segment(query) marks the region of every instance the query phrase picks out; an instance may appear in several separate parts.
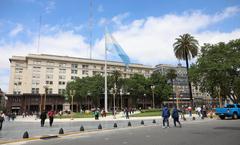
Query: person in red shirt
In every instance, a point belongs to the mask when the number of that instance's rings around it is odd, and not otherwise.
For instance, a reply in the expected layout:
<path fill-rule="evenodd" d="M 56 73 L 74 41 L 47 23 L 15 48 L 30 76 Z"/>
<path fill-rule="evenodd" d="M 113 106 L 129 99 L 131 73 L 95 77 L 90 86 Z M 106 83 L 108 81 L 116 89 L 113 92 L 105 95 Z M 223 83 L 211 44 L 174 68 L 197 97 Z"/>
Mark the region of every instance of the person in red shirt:
<path fill-rule="evenodd" d="M 52 126 L 54 118 L 54 114 L 55 114 L 53 110 L 52 110 L 48 112 L 49 122 L 50 124 L 50 128 Z"/>

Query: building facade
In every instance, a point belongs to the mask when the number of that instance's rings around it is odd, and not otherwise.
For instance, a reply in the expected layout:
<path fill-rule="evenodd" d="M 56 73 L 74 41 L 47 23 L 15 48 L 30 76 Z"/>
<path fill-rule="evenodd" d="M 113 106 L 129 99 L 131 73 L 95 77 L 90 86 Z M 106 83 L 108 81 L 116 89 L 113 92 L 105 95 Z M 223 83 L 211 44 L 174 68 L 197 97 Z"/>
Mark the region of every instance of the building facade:
<path fill-rule="evenodd" d="M 62 110 L 65 102 L 63 95 L 67 84 L 67 82 L 74 80 L 78 77 L 83 78 L 81 77 L 93 76 L 97 74 L 104 75 L 104 67 L 105 61 L 103 60 L 81 58 L 65 56 L 50 55 L 44 54 L 30 54 L 26 56 L 13 56 L 10 58 L 11 70 L 8 93 L 7 95 L 8 97 L 7 109 L 13 111 L 17 112 L 28 111 L 39 111 L 42 109 L 47 109 L 52 108 L 56 110 Z M 153 71 L 152 67 L 139 64 L 130 64 L 128 70 L 123 63 L 119 62 L 111 61 L 107 61 L 107 73 L 109 74 L 115 70 L 121 71 L 123 78 L 128 78 L 135 73 L 143 74 L 145 77 L 149 77 Z"/>
<path fill-rule="evenodd" d="M 170 97 L 168 103 L 172 103 L 174 99 L 175 103 L 176 102 L 178 101 L 181 106 L 179 107 L 189 105 L 190 101 L 189 89 L 188 82 L 188 78 L 187 71 L 186 67 L 185 67 L 180 64 L 179 64 L 176 66 L 164 64 L 160 64 L 155 66 L 154 71 L 160 72 L 162 74 L 166 76 L 170 69 L 176 70 L 177 77 L 173 80 L 173 97 Z M 200 101 L 201 101 L 207 97 L 207 95 L 206 93 L 202 93 L 199 89 L 200 88 L 192 85 L 192 92 L 194 103 L 196 103 L 196 104 Z"/>

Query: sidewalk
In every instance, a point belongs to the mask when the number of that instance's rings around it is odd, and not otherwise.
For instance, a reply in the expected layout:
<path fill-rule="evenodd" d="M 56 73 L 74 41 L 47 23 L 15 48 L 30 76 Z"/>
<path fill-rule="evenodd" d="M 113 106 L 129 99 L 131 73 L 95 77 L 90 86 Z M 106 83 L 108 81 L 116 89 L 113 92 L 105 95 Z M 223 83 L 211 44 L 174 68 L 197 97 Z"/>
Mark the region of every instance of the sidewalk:
<path fill-rule="evenodd" d="M 115 115 L 115 118 L 113 115 L 109 115 L 105 117 L 99 117 L 99 120 L 95 120 L 94 117 L 90 118 L 72 118 L 74 119 L 68 118 L 61 118 L 63 119 L 58 118 L 54 118 L 54 122 L 79 122 L 84 121 L 82 122 L 91 121 L 110 121 L 127 120 L 137 120 L 154 119 L 162 119 L 162 117 L 161 116 L 157 116 L 141 117 L 131 117 L 131 115 L 129 119 L 126 119 L 126 118 L 122 112 L 119 113 Z M 17 116 L 15 120 L 13 121 L 20 122 L 38 122 L 41 120 L 36 118 L 35 116 L 30 116 L 23 118 L 21 117 L 23 116 Z M 186 119 L 192 119 L 192 117 L 198 118 L 200 117 L 196 114 L 194 114 L 190 117 L 187 113 L 187 115 L 184 115 Z M 141 112 L 138 111 L 133 114 L 137 114 Z M 47 122 L 50 120 L 46 119 L 46 123 Z"/>

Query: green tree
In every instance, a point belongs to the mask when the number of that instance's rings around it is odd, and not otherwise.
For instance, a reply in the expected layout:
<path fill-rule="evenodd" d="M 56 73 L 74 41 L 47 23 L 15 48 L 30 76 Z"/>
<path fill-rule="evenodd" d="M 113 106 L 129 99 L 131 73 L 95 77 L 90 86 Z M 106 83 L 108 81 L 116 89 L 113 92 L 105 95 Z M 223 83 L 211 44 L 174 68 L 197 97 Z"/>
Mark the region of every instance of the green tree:
<path fill-rule="evenodd" d="M 165 76 L 158 72 L 153 72 L 155 73 L 152 73 L 149 79 L 149 85 L 154 85 L 155 87 L 154 92 L 157 99 L 156 101 L 158 101 L 162 102 L 168 100 L 170 95 L 172 91 L 171 92 L 171 87 L 168 83 L 167 84 L 168 80 Z"/>
<path fill-rule="evenodd" d="M 179 38 L 176 38 L 176 42 L 173 44 L 174 50 L 175 55 L 177 59 L 184 60 L 186 61 L 187 72 L 188 74 L 189 64 L 189 60 L 197 56 L 198 52 L 198 42 L 194 37 L 189 34 L 182 34 L 184 35 L 180 35 Z M 191 83 L 189 79 L 188 78 L 189 87 L 189 91 L 191 103 L 191 106 L 193 106 L 193 101 L 192 94 Z"/>
<path fill-rule="evenodd" d="M 226 97 L 230 98 L 233 102 L 239 102 L 240 82 L 240 39 L 238 39 L 228 42 L 230 43 L 224 43 L 222 42 L 214 45 L 208 44 L 204 44 L 201 49 L 201 54 L 198 59 L 195 65 L 191 66 L 189 73 L 191 81 L 196 85 L 200 86 L 200 90 L 204 92 L 208 92 L 213 97 L 219 96 Z M 221 104 L 221 98 L 220 101 Z"/>

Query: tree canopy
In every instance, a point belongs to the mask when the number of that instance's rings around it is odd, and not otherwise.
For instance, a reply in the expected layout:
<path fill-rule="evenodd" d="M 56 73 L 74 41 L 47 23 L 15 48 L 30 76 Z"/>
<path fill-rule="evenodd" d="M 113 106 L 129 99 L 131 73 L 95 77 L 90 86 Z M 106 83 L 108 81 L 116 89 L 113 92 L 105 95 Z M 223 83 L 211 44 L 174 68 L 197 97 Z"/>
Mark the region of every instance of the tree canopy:
<path fill-rule="evenodd" d="M 196 63 L 197 64 L 192 65 L 189 72 L 190 78 L 192 82 L 196 85 L 200 86 L 200 90 L 208 93 L 212 96 L 215 97 L 219 96 L 219 92 L 222 97 L 227 97 L 231 99 L 235 103 L 240 101 L 240 44 L 240 39 L 236 39 L 238 40 L 233 40 L 227 43 L 221 42 L 217 44 L 204 44 L 201 49 L 201 53 Z"/>

